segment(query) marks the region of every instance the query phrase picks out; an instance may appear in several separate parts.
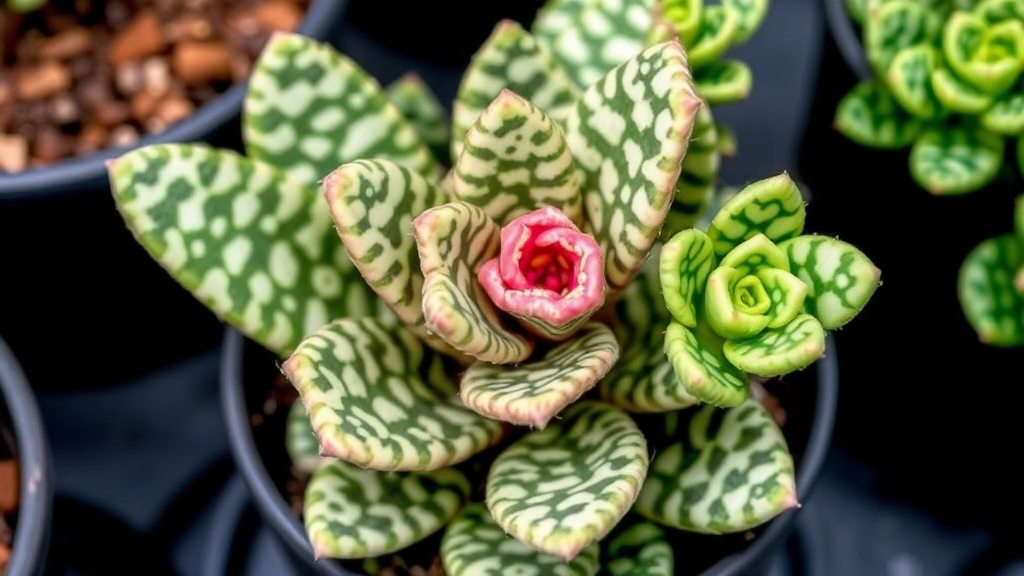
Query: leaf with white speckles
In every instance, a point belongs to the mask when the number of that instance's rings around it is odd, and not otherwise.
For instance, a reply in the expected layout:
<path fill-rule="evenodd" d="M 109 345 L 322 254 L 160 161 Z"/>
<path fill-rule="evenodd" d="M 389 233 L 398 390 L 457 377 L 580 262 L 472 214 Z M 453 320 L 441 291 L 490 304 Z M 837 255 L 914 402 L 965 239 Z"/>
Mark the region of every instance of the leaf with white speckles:
<path fill-rule="evenodd" d="M 738 60 L 721 60 L 708 63 L 694 70 L 693 77 L 699 94 L 712 106 L 717 106 L 742 101 L 750 94 L 753 84 L 753 73 L 747 64 Z"/>
<path fill-rule="evenodd" d="M 320 448 L 317 438 L 301 401 L 294 401 L 288 412 L 285 439 L 285 446 L 294 470 L 306 474 L 312 474 L 326 459 L 320 455 Z"/>
<path fill-rule="evenodd" d="M 296 181 L 267 164 L 228 151 L 197 144 L 159 144 L 132 151 L 111 162 L 109 173 L 116 206 L 139 243 L 181 284 L 221 318 L 267 348 L 283 356 L 291 352 L 307 334 L 335 317 L 377 314 L 378 304 L 347 256 L 315 187 Z"/>
<path fill-rule="evenodd" d="M 726 340 L 723 347 L 724 355 L 731 364 L 748 373 L 764 377 L 775 377 L 803 369 L 823 357 L 825 350 L 825 333 L 820 322 L 811 314 L 799 314 L 791 321 L 777 328 L 767 328 L 751 338 Z"/>
<path fill-rule="evenodd" d="M 328 45 L 297 34 L 279 33 L 270 39 L 254 66 L 243 108 L 243 135 L 247 155 L 266 162 L 288 173 L 291 177 L 312 185 L 343 163 L 363 158 L 387 158 L 429 177 L 434 177 L 439 169 L 430 151 L 410 124 L 390 101 L 378 83 L 354 62 Z"/>
<path fill-rule="evenodd" d="M 324 326 L 308 337 L 282 366 L 282 371 L 300 393 L 324 455 L 339 458 L 365 468 L 389 471 L 435 470 L 459 463 L 489 447 L 501 438 L 501 425 L 466 408 L 458 398 L 452 376 L 446 372 L 441 356 L 423 346 L 422 342 L 404 328 L 386 326 L 375 320 L 342 318 Z"/>
<path fill-rule="evenodd" d="M 601 576 L 672 576 L 675 572 L 675 554 L 667 539 L 665 529 L 631 512 L 602 542 L 602 568 Z"/>
<path fill-rule="evenodd" d="M 690 63 L 695 70 L 700 67 L 716 61 L 740 39 L 742 19 L 737 11 L 728 8 L 723 4 L 705 5 L 703 11 L 701 25 L 693 42 L 687 45 L 686 53 Z"/>
<path fill-rule="evenodd" d="M 675 195 L 670 212 L 661 231 L 661 238 L 667 238 L 681 230 L 692 227 L 703 217 L 711 200 L 720 171 L 721 157 L 719 150 L 718 134 L 709 106 L 702 106 L 697 115 L 688 148 L 681 167 L 681 172 L 675 187 Z"/>
<path fill-rule="evenodd" d="M 764 234 L 771 242 L 779 243 L 799 235 L 803 231 L 806 215 L 805 204 L 799 189 L 787 173 L 782 174 L 751 183 L 730 199 L 713 218 L 707 232 L 714 244 L 715 255 L 720 259 L 738 245 L 759 234 Z"/>
<path fill-rule="evenodd" d="M 714 406 L 727 407 L 737 406 L 748 397 L 749 386 L 746 374 L 726 359 L 723 348 L 726 341 L 712 331 L 705 321 L 698 322 L 696 328 L 689 328 L 678 322 L 671 321 L 664 334 L 664 350 L 673 368 L 675 376 L 686 392 L 700 401 Z"/>

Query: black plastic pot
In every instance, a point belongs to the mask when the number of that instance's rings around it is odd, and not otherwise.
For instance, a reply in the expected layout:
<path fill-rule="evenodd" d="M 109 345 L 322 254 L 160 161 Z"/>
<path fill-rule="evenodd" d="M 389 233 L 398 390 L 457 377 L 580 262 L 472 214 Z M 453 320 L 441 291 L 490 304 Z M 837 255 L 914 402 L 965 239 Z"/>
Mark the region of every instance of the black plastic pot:
<path fill-rule="evenodd" d="M 51 530 L 53 493 L 53 478 L 50 452 L 36 399 L 19 365 L 2 339 L 0 339 L 0 394 L 3 404 L 0 408 L 0 433 L 13 435 L 13 444 L 10 448 L 17 460 L 19 471 L 19 502 L 10 561 L 4 576 L 40 576 L 44 573 Z"/>
<path fill-rule="evenodd" d="M 251 414 L 260 413 L 276 372 L 278 359 L 234 330 L 228 330 L 224 338 L 221 369 L 221 395 L 230 444 L 237 468 L 264 520 L 285 544 L 298 573 L 322 576 L 339 576 L 351 574 L 334 561 L 313 561 L 313 553 L 300 520 L 294 516 L 282 495 L 288 473 L 289 461 L 284 449 L 284 413 L 264 421 L 257 437 L 251 423 Z M 838 374 L 835 348 L 830 339 L 826 357 L 812 368 L 790 376 L 791 386 L 783 402 L 788 414 L 786 434 L 797 463 L 799 499 L 807 501 L 817 479 L 829 447 L 838 396 Z M 781 549 L 793 527 L 798 510 L 790 510 L 771 521 L 754 541 L 739 551 L 723 550 L 721 559 L 702 572 L 701 576 L 745 576 L 763 573 L 774 555 Z M 686 547 L 696 554 L 722 547 L 726 537 L 701 536 L 698 541 L 700 546 Z"/>
<path fill-rule="evenodd" d="M 0 174 L 0 263 L 8 273 L 0 290 L 0 329 L 19 358 L 34 387 L 41 389 L 79 388 L 130 380 L 145 372 L 218 345 L 221 328 L 205 308 L 168 276 L 134 239 L 115 208 L 104 163 L 129 149 L 107 149 L 97 154 L 15 174 Z M 240 83 L 196 111 L 193 115 L 165 131 L 142 138 L 135 146 L 166 142 L 203 141 L 240 150 L 239 117 L 246 87 Z M 314 0 L 298 32 L 319 39 L 331 38 L 347 7 L 348 0 Z M 59 361 L 55 361 L 48 347 L 35 345 L 57 333 L 76 344 L 62 347 Z M 99 367 L 83 372 L 82 366 Z"/>

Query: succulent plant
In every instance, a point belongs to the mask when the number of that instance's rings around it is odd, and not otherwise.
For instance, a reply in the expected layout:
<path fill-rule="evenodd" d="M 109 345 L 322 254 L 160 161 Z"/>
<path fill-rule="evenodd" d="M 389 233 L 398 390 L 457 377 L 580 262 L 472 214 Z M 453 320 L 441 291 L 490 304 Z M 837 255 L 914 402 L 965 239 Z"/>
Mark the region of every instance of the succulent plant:
<path fill-rule="evenodd" d="M 463 78 L 452 111 L 452 168 L 444 173 L 424 137 L 436 133 L 436 107 L 396 102 L 355 63 L 323 44 L 288 33 L 272 37 L 254 69 L 244 107 L 245 155 L 191 143 L 143 147 L 114 160 L 109 167 L 117 207 L 139 241 L 184 287 L 242 333 L 285 359 L 280 367 L 302 399 L 291 408 L 285 440 L 295 467 L 309 473 L 303 516 L 315 556 L 357 560 L 392 554 L 439 533 L 439 554 L 449 575 L 498 573 L 510 566 L 591 575 L 606 565 L 619 574 L 672 574 L 675 558 L 667 539 L 672 529 L 719 534 L 751 529 L 796 504 L 793 463 L 780 429 L 742 381 L 725 401 L 699 406 L 700 379 L 683 380 L 675 369 L 688 363 L 713 375 L 722 371 L 720 353 L 703 340 L 686 361 L 664 337 L 675 319 L 662 298 L 660 243 L 701 107 L 681 44 L 673 40 L 643 46 L 581 89 L 539 40 L 513 22 L 502 22 L 475 56 Z M 877 272 L 857 249 L 829 238 L 823 243 L 801 241 L 803 206 L 790 206 L 792 182 L 784 175 L 741 190 L 721 208 L 708 234 L 723 245 L 761 236 L 790 250 L 771 264 L 807 284 L 801 310 L 821 326 L 850 320 L 877 285 Z M 781 273 L 761 272 L 752 258 L 738 263 L 774 297 Z M 659 435 L 645 434 L 637 420 L 644 414 L 658 421 Z M 858 289 L 839 285 L 851 277 Z"/>
<path fill-rule="evenodd" d="M 1024 137 L 1024 0 L 983 0 L 970 7 L 964 3 L 911 0 L 871 0 L 852 4 L 855 17 L 862 19 L 864 50 L 875 76 L 858 84 L 841 101 L 836 112 L 835 126 L 850 139 L 865 146 L 887 149 L 910 148 L 909 169 L 916 182 L 931 193 L 941 195 L 963 194 L 977 190 L 992 182 L 1003 168 L 1007 139 L 1013 139 L 1020 155 Z"/>
<path fill-rule="evenodd" d="M 1024 347 L 1024 194 L 1016 199 L 1014 215 L 1014 232 L 1003 234 L 984 240 L 968 254 L 961 266 L 958 285 L 958 295 L 965 316 L 984 344 L 1003 347 Z"/>
<path fill-rule="evenodd" d="M 9 10 L 16 13 L 27 13 L 41 8 L 48 0 L 6 0 L 5 7 Z"/>

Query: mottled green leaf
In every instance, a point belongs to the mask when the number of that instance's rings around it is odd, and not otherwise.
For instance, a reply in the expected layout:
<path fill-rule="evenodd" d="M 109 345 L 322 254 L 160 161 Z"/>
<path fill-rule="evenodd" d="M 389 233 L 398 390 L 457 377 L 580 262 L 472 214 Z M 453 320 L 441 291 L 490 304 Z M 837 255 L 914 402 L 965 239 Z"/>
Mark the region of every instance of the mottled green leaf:
<path fill-rule="evenodd" d="M 862 25 L 866 19 L 868 8 L 869 0 L 844 0 L 843 4 L 850 19 L 857 24 Z"/>
<path fill-rule="evenodd" d="M 661 17 L 670 24 L 684 46 L 689 46 L 693 44 L 700 30 L 703 18 L 704 0 L 661 0 L 656 4 L 661 11 Z"/>
<path fill-rule="evenodd" d="M 957 195 L 975 191 L 985 186 L 995 178 L 1002 166 L 1005 142 L 1001 136 L 982 130 L 964 127 L 928 130 L 917 139 L 912 148 L 909 160 L 910 172 L 919 185 L 934 195 Z"/>
<path fill-rule="evenodd" d="M 698 314 L 701 309 L 708 277 L 718 264 L 714 253 L 712 240 L 704 233 L 696 229 L 687 229 L 676 234 L 662 247 L 660 257 L 660 276 L 665 305 L 676 321 L 690 328 L 696 327 Z"/>
<path fill-rule="evenodd" d="M 943 30 L 942 47 L 948 66 L 959 76 L 980 90 L 996 95 L 1006 92 L 1017 80 L 1024 68 L 1024 22 L 1017 20 L 1008 20 L 992 24 L 987 23 L 983 17 L 974 13 L 958 11 L 952 14 Z"/>
<path fill-rule="evenodd" d="M 868 61 L 879 76 L 884 76 L 896 54 L 902 50 L 928 40 L 928 26 L 927 9 L 921 4 L 912 0 L 891 0 L 882 3 L 868 12 L 864 27 L 864 45 Z"/>
<path fill-rule="evenodd" d="M 749 239 L 761 233 L 773 242 L 778 243 L 797 236 L 802 232 L 806 215 L 804 200 L 797 186 L 786 172 L 779 175 L 751 183 L 730 199 L 713 218 L 707 233 L 713 242 L 714 252 L 718 258 L 723 258 L 732 250 Z"/>
<path fill-rule="evenodd" d="M 439 169 L 435 160 L 412 126 L 389 100 L 377 82 L 354 62 L 327 44 L 297 34 L 279 33 L 270 39 L 254 66 L 244 104 L 243 115 L 243 134 L 247 156 L 270 164 L 307 184 L 314 184 L 341 164 L 363 158 L 384 158 L 394 161 L 426 176 L 434 177 Z"/>
<path fill-rule="evenodd" d="M 319 439 L 323 455 L 342 459 L 362 467 L 377 470 L 434 470 L 456 464 L 483 450 L 500 439 L 502 431 L 500 423 L 483 417 L 464 407 L 457 395 L 451 376 L 445 372 L 441 356 L 424 347 L 421 341 L 403 328 L 385 326 L 377 320 L 341 318 L 326 325 L 309 336 L 282 366 L 282 371 L 299 392 Z"/>
<path fill-rule="evenodd" d="M 628 514 L 602 542 L 602 565 L 601 576 L 674 576 L 675 555 L 671 546 L 667 540 L 665 532 L 661 527 L 634 514 Z"/>
<path fill-rule="evenodd" d="M 595 401 L 585 401 L 572 405 L 557 422 L 543 430 L 530 432 L 500 454 L 491 467 L 486 490 L 486 503 L 495 520 L 505 531 L 530 547 L 570 561 L 586 548 L 604 537 L 629 510 L 641 488 L 648 468 L 648 449 L 643 435 L 629 416 L 613 406 Z"/>
<path fill-rule="evenodd" d="M 647 480 L 635 507 L 639 513 L 659 523 L 687 531 L 715 534 L 741 532 L 761 525 L 786 510 L 797 506 L 794 465 L 783 435 L 769 414 L 755 398 L 749 398 L 739 406 L 726 410 L 708 406 L 692 413 L 680 429 L 683 437 L 658 453 L 651 463 Z"/>
<path fill-rule="evenodd" d="M 473 57 L 462 77 L 452 108 L 451 157 L 453 163 L 458 160 L 466 135 L 484 111 L 503 90 L 508 89 L 529 101 L 557 122 L 563 122 L 576 100 L 577 91 L 570 77 L 552 56 L 538 44 L 537 39 L 523 29 L 521 25 L 511 20 L 502 20 L 494 29 L 489 37 Z"/>
<path fill-rule="evenodd" d="M 700 28 L 696 37 L 692 43 L 687 45 L 686 54 L 690 65 L 696 70 L 703 66 L 716 61 L 732 46 L 736 43 L 741 31 L 741 17 L 736 11 L 727 8 L 721 4 L 704 5 L 703 14 Z"/>
<path fill-rule="evenodd" d="M 930 79 L 933 93 L 943 107 L 951 111 L 970 115 L 979 114 L 990 108 L 994 102 L 992 96 L 963 81 L 957 76 L 944 66 L 939 66 L 932 71 Z"/>
<path fill-rule="evenodd" d="M 920 121 L 903 110 L 885 87 L 876 80 L 866 80 L 861 82 L 842 98 L 838 105 L 834 122 L 835 128 L 849 139 L 863 146 L 882 149 L 897 149 L 909 146 L 919 134 L 921 127 Z"/>
<path fill-rule="evenodd" d="M 737 102 L 745 99 L 752 89 L 753 75 L 748 65 L 738 60 L 717 60 L 700 66 L 694 70 L 693 76 L 698 92 L 710 105 L 715 106 Z"/>
<path fill-rule="evenodd" d="M 664 340 L 665 352 L 673 367 L 677 379 L 687 392 L 701 401 L 716 406 L 726 407 L 737 406 L 747 398 L 749 388 L 746 375 L 726 360 L 723 350 L 724 340 L 714 333 L 706 323 L 700 321 L 695 329 L 690 329 L 677 322 L 671 322 L 666 329 Z"/>
<path fill-rule="evenodd" d="M 526 359 L 533 350 L 532 342 L 506 328 L 498 311 L 485 292 L 477 277 L 480 267 L 499 252 L 500 228 L 481 208 L 461 202 L 452 202 L 424 212 L 414 220 L 413 229 L 425 280 L 422 295 L 426 328 L 457 349 L 479 360 L 499 364 L 517 363 Z"/>
<path fill-rule="evenodd" d="M 994 23 L 1013 19 L 1024 21 L 1024 0 L 981 0 L 974 9 L 974 12 L 983 17 L 987 23 Z"/>
<path fill-rule="evenodd" d="M 728 10 L 735 13 L 738 19 L 738 32 L 733 41 L 734 46 L 746 42 L 762 25 L 767 14 L 769 6 L 769 0 L 722 0 L 722 5 Z"/>
<path fill-rule="evenodd" d="M 852 320 L 865 306 L 880 284 L 880 271 L 866 255 L 854 246 L 834 238 L 815 235 L 803 235 L 779 245 L 787 252 L 790 264 L 790 271 L 801 279 L 810 289 L 804 304 L 804 310 L 819 320 L 825 330 L 836 330 Z"/>
<path fill-rule="evenodd" d="M 312 474 L 321 464 L 327 460 L 320 455 L 320 445 L 301 401 L 296 401 L 289 408 L 285 433 L 285 446 L 294 470 L 306 474 Z"/>
<path fill-rule="evenodd" d="M 772 377 L 787 374 L 805 368 L 823 356 L 825 349 L 825 333 L 820 321 L 808 314 L 801 314 L 784 326 L 765 330 L 750 338 L 739 340 L 727 340 L 723 348 L 724 354 L 730 363 L 748 373 L 766 377 Z"/>
<path fill-rule="evenodd" d="M 449 163 L 449 128 L 444 107 L 418 74 L 410 72 L 403 75 L 386 87 L 385 91 L 389 99 L 413 127 L 421 139 L 430 149 L 435 159 L 442 164 Z"/>
<path fill-rule="evenodd" d="M 736 269 L 743 275 L 752 274 L 764 268 L 774 268 L 788 270 L 788 258 L 783 250 L 762 233 L 756 233 L 727 252 L 718 263 L 719 267 L 728 267 Z"/>
<path fill-rule="evenodd" d="M 600 567 L 600 547 L 596 544 L 587 547 L 569 562 L 555 556 L 539 552 L 511 537 L 496 523 L 483 503 L 470 503 L 464 508 L 447 529 L 441 543 L 441 558 L 447 576 L 506 576 L 511 574 L 537 576 L 596 576 Z"/>
<path fill-rule="evenodd" d="M 717 143 L 717 148 L 720 155 L 724 157 L 732 157 L 736 155 L 738 149 L 737 138 L 733 130 L 728 126 L 721 122 L 715 122 L 715 128 Z"/>
<path fill-rule="evenodd" d="M 694 93 L 682 46 L 675 41 L 653 46 L 611 71 L 583 94 L 567 121 L 566 140 L 583 175 L 584 206 L 588 232 L 598 241 L 604 255 L 609 298 L 614 298 L 627 286 L 641 267 L 659 234 L 671 206 L 683 158 L 686 153 L 700 101 Z"/>
<path fill-rule="evenodd" d="M 1024 134 L 1024 76 L 1022 76 L 1016 87 L 998 100 L 980 116 L 981 125 L 986 129 L 995 133 L 1012 136 Z"/>
<path fill-rule="evenodd" d="M 159 144 L 132 151 L 111 162 L 108 170 L 116 206 L 137 241 L 184 287 L 221 318 L 273 352 L 283 355 L 290 353 L 305 335 L 339 315 L 358 316 L 375 313 L 375 298 L 362 281 L 333 230 L 331 218 L 314 186 L 295 181 L 267 164 L 231 152 L 197 144 Z"/>
<path fill-rule="evenodd" d="M 412 231 L 414 218 L 429 208 L 445 203 L 446 195 L 435 185 L 422 176 L 393 162 L 385 160 L 359 160 L 342 166 L 323 179 L 323 188 L 335 227 L 357 269 L 382 302 L 388 305 L 406 326 L 432 348 L 446 354 L 456 354 L 456 350 L 426 328 L 421 294 L 424 280 Z"/>
<path fill-rule="evenodd" d="M 613 332 L 604 324 L 589 323 L 569 340 L 522 364 L 515 366 L 504 366 L 478 362 L 469 367 L 461 378 L 460 395 L 465 405 L 485 416 L 510 423 L 544 429 L 550 420 L 591 388 L 606 375 L 618 358 L 620 349 Z"/>
<path fill-rule="evenodd" d="M 463 474 L 452 468 L 448 468 L 427 472 L 383 472 L 364 469 L 341 460 L 330 460 L 312 475 L 305 492 L 303 516 L 315 558 L 366 558 L 394 552 L 407 547 L 438 531 L 454 518 L 470 493 L 470 483 Z"/>
<path fill-rule="evenodd" d="M 1005 234 L 985 240 L 973 249 L 965 259 L 959 272 L 958 294 L 964 315 L 983 343 L 996 346 L 1011 347 L 1024 345 L 1024 293 L 1019 292 L 1014 285 L 1015 275 L 1024 265 L 1024 241 L 1012 234 Z"/>
<path fill-rule="evenodd" d="M 647 35 L 652 26 L 654 0 L 592 0 L 576 14 L 573 23 L 565 27 L 549 41 L 545 41 L 544 46 L 564 68 L 580 89 L 586 88 L 603 77 L 608 71 L 635 57 L 644 49 Z"/>
<path fill-rule="evenodd" d="M 919 44 L 898 51 L 892 59 L 885 77 L 890 93 L 904 109 L 915 116 L 926 120 L 936 117 L 941 109 L 931 85 L 931 74 L 939 64 L 941 56 L 937 48 L 927 44 Z"/>
<path fill-rule="evenodd" d="M 582 200 L 580 175 L 561 131 L 550 118 L 528 101 L 509 90 L 503 90 L 485 110 L 467 134 L 463 150 L 453 169 L 453 198 L 480 207 L 498 224 L 504 226 L 514 219 L 544 206 L 556 207 L 577 225 L 582 224 Z"/>
<path fill-rule="evenodd" d="M 676 183 L 674 200 L 661 232 L 661 238 L 667 238 L 679 231 L 694 226 L 705 213 L 714 191 L 714 187 L 719 175 L 720 163 L 719 145 L 714 120 L 710 111 L 710 106 L 702 106 L 697 114 L 686 154 L 683 160 L 680 175 Z"/>

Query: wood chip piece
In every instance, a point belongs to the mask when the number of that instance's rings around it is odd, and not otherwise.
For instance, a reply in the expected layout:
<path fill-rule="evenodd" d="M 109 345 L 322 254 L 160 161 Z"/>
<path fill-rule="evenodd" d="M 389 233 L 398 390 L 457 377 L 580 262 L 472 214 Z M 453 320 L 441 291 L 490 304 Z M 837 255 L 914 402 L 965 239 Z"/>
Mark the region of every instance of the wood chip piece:
<path fill-rule="evenodd" d="M 19 497 L 19 468 L 17 463 L 14 459 L 0 460 L 0 512 L 7 513 L 13 512 L 17 509 Z M 0 151 L 0 163 L 5 154 Z"/>
<path fill-rule="evenodd" d="M 175 75 L 183 81 L 187 86 L 195 86 L 217 81 L 230 80 L 232 76 L 232 54 L 230 49 L 224 42 L 184 42 L 176 46 L 172 55 L 171 65 Z"/>
<path fill-rule="evenodd" d="M 263 29 L 274 31 L 293 31 L 297 28 L 303 17 L 303 12 L 294 2 L 287 0 L 268 0 L 256 8 L 256 20 Z"/>
<path fill-rule="evenodd" d="M 44 40 L 39 48 L 39 54 L 42 59 L 50 59 L 67 60 L 88 52 L 92 49 L 93 34 L 88 28 L 76 27 L 66 30 Z"/>
<path fill-rule="evenodd" d="M 18 172 L 24 170 L 27 165 L 29 148 L 27 140 L 22 136 L 18 134 L 0 134 L 0 170 L 11 172 Z"/>
<path fill-rule="evenodd" d="M 167 49 L 168 44 L 161 21 L 153 10 L 142 10 L 131 21 L 114 36 L 108 51 L 108 61 L 112 67 L 117 68 L 126 63 L 136 61 L 162 53 Z"/>
<path fill-rule="evenodd" d="M 15 94 L 19 100 L 29 102 L 45 99 L 68 90 L 72 82 L 72 77 L 68 68 L 60 63 L 50 61 L 31 68 L 26 68 L 18 72 L 15 83 Z"/>

